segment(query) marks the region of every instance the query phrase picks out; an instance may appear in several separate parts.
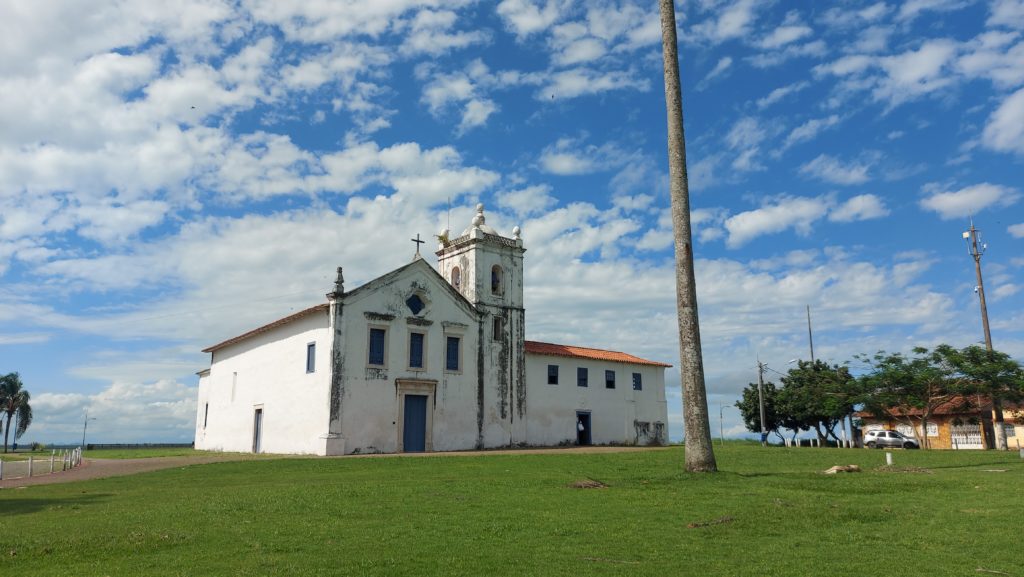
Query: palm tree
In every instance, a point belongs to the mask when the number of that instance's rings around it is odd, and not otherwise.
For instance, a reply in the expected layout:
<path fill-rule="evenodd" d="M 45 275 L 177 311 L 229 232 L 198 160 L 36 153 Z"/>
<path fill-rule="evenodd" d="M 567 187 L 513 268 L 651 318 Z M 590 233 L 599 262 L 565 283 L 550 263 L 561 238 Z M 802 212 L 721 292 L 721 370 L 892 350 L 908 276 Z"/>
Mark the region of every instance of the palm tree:
<path fill-rule="evenodd" d="M 0 426 L 4 431 L 4 453 L 8 452 L 8 445 L 12 420 L 17 414 L 17 425 L 15 433 L 15 442 L 20 438 L 30 425 L 32 420 L 32 410 L 29 403 L 31 394 L 23 388 L 23 384 L 18 373 L 10 373 L 0 377 Z M 6 414 L 6 427 L 2 427 L 2 420 Z"/>
<path fill-rule="evenodd" d="M 675 243 L 676 290 L 680 347 L 680 365 L 685 433 L 685 469 L 690 472 L 717 472 L 711 436 L 701 350 L 693 259 L 691 228 L 681 94 L 679 75 L 674 0 L 660 0 L 666 103 L 668 120 L 668 142 L 671 206 Z"/>

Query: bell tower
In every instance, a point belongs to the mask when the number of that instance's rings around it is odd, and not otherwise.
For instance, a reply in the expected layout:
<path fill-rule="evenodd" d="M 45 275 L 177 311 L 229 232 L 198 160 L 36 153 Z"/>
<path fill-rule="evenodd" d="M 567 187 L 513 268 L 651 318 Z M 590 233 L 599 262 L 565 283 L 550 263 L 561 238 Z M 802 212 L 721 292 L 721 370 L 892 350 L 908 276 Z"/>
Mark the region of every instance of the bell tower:
<path fill-rule="evenodd" d="M 437 251 L 439 273 L 479 311 L 478 354 L 481 368 L 478 398 L 480 412 L 478 446 L 515 445 L 526 441 L 525 420 L 526 398 L 525 373 L 525 313 L 523 303 L 523 244 L 518 226 L 513 229 L 511 238 L 502 236 L 486 223 L 483 204 L 478 204 L 470 226 L 453 240 L 446 229 L 439 236 L 440 244 Z M 493 423 L 484 419 L 485 407 L 493 407 L 501 420 Z"/>

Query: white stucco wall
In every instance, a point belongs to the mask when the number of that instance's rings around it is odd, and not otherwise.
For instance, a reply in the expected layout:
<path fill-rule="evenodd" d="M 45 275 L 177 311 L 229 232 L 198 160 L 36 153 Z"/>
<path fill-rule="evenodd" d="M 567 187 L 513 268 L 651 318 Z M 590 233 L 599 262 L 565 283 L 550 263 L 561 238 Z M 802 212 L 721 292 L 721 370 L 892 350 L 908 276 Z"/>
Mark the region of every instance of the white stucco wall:
<path fill-rule="evenodd" d="M 325 454 L 323 437 L 327 431 L 328 388 L 330 379 L 330 343 L 329 319 L 326 311 L 318 311 L 240 342 L 214 351 L 208 375 L 200 375 L 195 443 L 196 448 L 206 450 L 248 452 L 252 451 L 255 408 L 263 408 L 261 450 L 266 453 Z M 316 342 L 314 373 L 306 372 L 307 343 Z"/>
<path fill-rule="evenodd" d="M 342 322 L 344 337 L 344 365 L 342 369 L 341 426 L 345 454 L 400 451 L 403 393 L 426 394 L 431 398 L 428 407 L 430 426 L 427 431 L 428 451 L 475 449 L 478 436 L 477 416 L 478 408 L 477 349 L 479 330 L 476 314 L 473 308 L 450 292 L 446 283 L 423 263 L 386 282 L 343 299 Z M 368 365 L 370 326 L 386 329 L 386 369 Z M 414 331 L 425 333 L 425 368 L 409 368 L 409 334 Z M 460 337 L 462 352 L 459 372 L 448 372 L 445 367 L 446 338 L 450 336 Z M 418 314 L 413 314 L 405 301 L 415 292 L 429 305 Z"/>
<path fill-rule="evenodd" d="M 649 444 L 653 442 L 667 443 L 667 411 L 663 367 L 596 360 L 582 358 L 526 353 L 528 441 L 531 445 L 575 444 L 577 439 L 576 422 L 576 411 L 591 411 L 592 444 Z M 580 387 L 577 383 L 577 367 L 588 368 L 588 387 Z M 557 385 L 548 385 L 548 365 L 558 365 L 559 377 Z M 615 389 L 606 389 L 605 370 L 613 370 L 616 374 Z M 634 372 L 641 374 L 642 390 L 633 391 L 632 376 Z M 643 423 L 647 424 L 648 435 L 638 435 L 643 429 Z M 655 436 L 659 429 L 656 423 L 660 423 L 661 438 Z"/>

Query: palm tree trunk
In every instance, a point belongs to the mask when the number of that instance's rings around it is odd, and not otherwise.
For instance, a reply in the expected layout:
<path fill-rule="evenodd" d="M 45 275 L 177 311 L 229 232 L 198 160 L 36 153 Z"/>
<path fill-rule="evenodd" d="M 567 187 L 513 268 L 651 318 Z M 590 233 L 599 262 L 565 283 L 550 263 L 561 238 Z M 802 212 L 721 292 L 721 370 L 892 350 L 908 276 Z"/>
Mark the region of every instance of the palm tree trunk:
<path fill-rule="evenodd" d="M 681 94 L 678 59 L 674 0 L 661 0 L 660 6 L 662 30 L 666 105 L 667 109 L 671 207 L 675 242 L 676 285 L 684 424 L 686 441 L 685 452 L 685 469 L 689 472 L 713 472 L 718 470 L 712 444 L 701 350 L 693 259 L 692 242 Z"/>

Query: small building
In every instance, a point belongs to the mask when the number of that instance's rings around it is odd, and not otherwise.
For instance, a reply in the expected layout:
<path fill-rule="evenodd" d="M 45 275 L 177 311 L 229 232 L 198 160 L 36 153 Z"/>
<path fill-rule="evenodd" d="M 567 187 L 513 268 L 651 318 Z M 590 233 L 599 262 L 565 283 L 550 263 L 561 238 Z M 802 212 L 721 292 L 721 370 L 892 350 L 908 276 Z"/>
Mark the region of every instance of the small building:
<path fill-rule="evenodd" d="M 992 418 L 992 402 L 988 399 L 969 399 L 958 397 L 938 406 L 927 421 L 927 431 L 922 431 L 922 410 L 914 408 L 889 410 L 885 415 L 878 416 L 860 411 L 854 415 L 862 420 L 862 431 L 879 429 L 895 430 L 907 436 L 919 439 L 924 447 L 935 449 L 983 449 L 994 446 Z M 1004 408 L 1004 428 L 1009 449 L 1024 447 L 1024 414 L 1019 407 L 1012 405 Z"/>
<path fill-rule="evenodd" d="M 520 446 L 549 446 L 579 444 L 662 444 L 668 442 L 664 371 L 669 365 L 620 352 L 526 340 L 523 298 L 523 243 L 518 227 L 506 238 L 487 225 L 481 204 L 470 226 L 454 240 L 442 231 L 435 269 L 417 254 L 413 261 L 347 292 L 341 268 L 327 301 L 204 349 L 212 355 L 210 367 L 200 372 L 195 447 L 206 450 L 332 455 L 383 452 L 447 451 Z"/>

